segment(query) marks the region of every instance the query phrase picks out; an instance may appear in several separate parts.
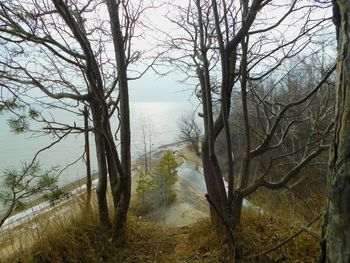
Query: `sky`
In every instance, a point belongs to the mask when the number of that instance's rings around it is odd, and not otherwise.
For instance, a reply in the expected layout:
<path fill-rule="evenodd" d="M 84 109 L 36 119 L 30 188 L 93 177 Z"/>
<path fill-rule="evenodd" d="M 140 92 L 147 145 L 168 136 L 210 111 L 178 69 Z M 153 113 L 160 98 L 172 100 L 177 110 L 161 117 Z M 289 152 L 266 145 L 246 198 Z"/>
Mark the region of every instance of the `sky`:
<path fill-rule="evenodd" d="M 141 79 L 129 82 L 129 93 L 131 102 L 165 102 L 169 101 L 174 102 L 179 102 L 190 101 L 195 104 L 198 101 L 192 96 L 195 83 L 192 81 L 183 82 L 184 76 L 174 69 L 175 68 L 160 69 L 156 65 L 156 69 L 162 72 L 167 71 L 167 74 L 163 76 L 156 74 L 153 70 L 149 70 Z M 135 40 L 133 44 L 136 49 L 144 50 L 151 49 L 160 44 L 160 41 L 163 41 L 164 35 L 158 32 L 158 29 L 168 32 L 172 30 L 175 30 L 173 25 L 165 18 L 165 14 L 169 11 L 169 6 L 165 5 L 152 9 L 148 9 L 146 12 L 148 29 L 147 27 L 143 32 L 146 37 Z M 188 0 L 177 0 L 176 4 L 184 6 L 188 5 Z M 149 4 L 150 0 L 145 0 L 145 5 Z M 157 4 L 167 2 L 165 1 L 157 1 Z"/>
<path fill-rule="evenodd" d="M 165 102 L 169 101 L 176 102 L 181 102 L 190 100 L 192 101 L 195 99 L 191 96 L 193 92 L 191 88 L 190 84 L 185 83 L 181 83 L 181 75 L 172 72 L 165 76 L 160 76 L 156 74 L 152 71 L 147 72 L 141 79 L 129 82 L 129 94 L 131 102 Z"/>
<path fill-rule="evenodd" d="M 172 101 L 181 102 L 190 100 L 190 101 L 195 103 L 198 101 L 193 96 L 193 91 L 196 84 L 196 80 L 181 82 L 185 77 L 173 68 L 168 68 L 169 73 L 164 76 L 157 75 L 154 71 L 150 70 L 140 79 L 129 82 L 130 102 L 163 102 Z M 147 10 L 147 23 L 149 27 L 145 29 L 139 29 L 146 35 L 141 39 L 134 39 L 134 48 L 137 50 L 149 50 L 157 46 L 164 37 L 161 33 L 157 33 L 158 29 L 167 33 L 172 34 L 176 32 L 175 25 L 169 22 L 164 15 L 169 12 L 172 15 L 176 15 L 177 11 L 171 10 L 169 5 L 164 5 L 154 9 Z M 186 8 L 189 0 L 178 0 L 172 3 Z M 268 15 L 277 18 L 282 15 L 273 10 L 269 10 Z M 161 1 L 154 1 L 158 4 L 167 2 L 165 0 Z M 150 0 L 144 0 L 146 6 Z M 146 54 L 147 57 L 150 54 Z M 141 32 L 136 32 L 137 34 Z"/>
<path fill-rule="evenodd" d="M 170 73 L 162 77 L 156 74 L 151 70 L 140 79 L 129 83 L 130 91 L 130 100 L 134 102 L 138 102 L 179 101 L 189 101 L 196 103 L 197 101 L 193 94 L 195 80 L 183 82 L 184 76 L 172 69 L 170 67 Z M 137 39 L 134 44 L 136 48 L 147 49 L 147 47 L 153 48 L 165 36 L 157 33 L 157 29 L 172 34 L 176 34 L 175 26 L 165 18 L 165 14 L 169 12 L 173 15 L 176 15 L 177 11 L 169 9 L 168 4 L 155 9 L 151 9 L 147 11 L 148 22 L 152 24 L 151 28 L 145 31 L 145 39 Z M 262 13 L 261 18 L 264 18 L 264 15 L 272 19 L 278 20 L 284 13 L 280 14 L 280 9 L 275 7 L 274 9 L 269 9 Z M 299 26 L 293 29 L 297 31 L 293 33 L 291 31 L 290 25 L 297 22 L 300 18 L 293 16 L 285 21 L 284 22 L 287 29 L 283 34 L 298 34 Z M 172 4 L 184 7 L 188 6 L 188 0 L 178 0 Z M 269 48 L 269 45 L 265 46 L 265 48 Z M 145 0 L 146 3 L 151 0 Z M 306 0 L 304 4 L 309 3 Z M 325 14 L 319 14 L 322 16 Z"/>

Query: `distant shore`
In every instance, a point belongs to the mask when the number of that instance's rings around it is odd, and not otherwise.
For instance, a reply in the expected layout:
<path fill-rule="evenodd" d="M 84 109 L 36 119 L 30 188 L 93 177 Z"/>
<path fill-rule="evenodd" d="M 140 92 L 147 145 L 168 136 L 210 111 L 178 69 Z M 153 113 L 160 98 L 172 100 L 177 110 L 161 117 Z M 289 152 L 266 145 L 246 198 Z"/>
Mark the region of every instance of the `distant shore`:
<path fill-rule="evenodd" d="M 17 223 L 21 223 L 16 221 L 23 218 L 32 212 L 37 214 L 40 210 L 45 208 L 50 205 L 48 200 L 47 200 L 42 196 L 25 203 L 24 209 L 19 210 L 13 213 L 5 222 L 1 230 L 5 228 L 11 228 L 10 224 Z M 82 192 L 86 190 L 86 176 L 57 188 L 65 192 L 69 192 L 73 195 L 82 195 Z M 186 142 L 182 141 L 164 145 L 163 145 L 151 151 L 154 161 L 160 158 L 164 151 L 178 151 L 184 148 L 188 145 Z M 143 160 L 144 156 L 142 155 L 132 161 L 133 180 L 132 187 L 132 194 L 135 193 L 137 177 L 135 172 L 140 169 L 144 165 Z M 98 173 L 94 173 L 92 176 L 92 179 L 96 185 L 98 177 Z M 60 201 L 58 199 L 57 203 Z"/>

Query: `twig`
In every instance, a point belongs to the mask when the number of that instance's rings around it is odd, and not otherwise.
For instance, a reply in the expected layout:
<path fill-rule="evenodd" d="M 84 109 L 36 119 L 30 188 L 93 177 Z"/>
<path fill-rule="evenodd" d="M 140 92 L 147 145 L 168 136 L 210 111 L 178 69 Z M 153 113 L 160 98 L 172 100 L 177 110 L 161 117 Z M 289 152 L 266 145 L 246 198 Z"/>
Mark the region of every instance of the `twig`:
<path fill-rule="evenodd" d="M 298 236 L 303 232 L 307 232 L 304 229 L 309 227 L 313 224 L 324 214 L 322 213 L 319 214 L 319 215 L 312 220 L 309 224 L 304 227 L 300 227 L 302 228 L 297 232 L 285 240 L 276 245 L 269 249 L 257 254 L 247 257 L 247 259 L 255 258 L 259 258 L 261 256 L 266 255 L 277 249 L 281 247 Z"/>
<path fill-rule="evenodd" d="M 314 230 L 309 227 L 302 226 L 301 229 L 305 232 L 309 234 L 314 237 L 317 241 L 321 241 L 322 237 L 321 239 L 321 235 Z"/>
<path fill-rule="evenodd" d="M 312 209 L 303 197 L 296 191 L 287 185 L 285 185 L 284 188 L 289 191 L 302 201 L 303 204 L 308 208 L 311 213 L 313 213 L 313 210 Z"/>

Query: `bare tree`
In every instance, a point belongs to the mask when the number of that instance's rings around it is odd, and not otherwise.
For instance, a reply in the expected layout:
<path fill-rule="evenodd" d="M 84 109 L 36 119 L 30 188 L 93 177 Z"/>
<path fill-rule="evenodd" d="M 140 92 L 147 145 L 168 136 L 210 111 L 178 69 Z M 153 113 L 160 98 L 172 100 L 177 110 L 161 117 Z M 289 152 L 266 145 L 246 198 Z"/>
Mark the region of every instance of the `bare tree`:
<path fill-rule="evenodd" d="M 145 168 L 145 174 L 149 174 L 152 168 L 152 141 L 151 122 L 144 119 L 142 126 L 142 131 L 143 151 L 143 156 Z"/>
<path fill-rule="evenodd" d="M 330 168 L 328 176 L 328 188 L 326 213 L 323 232 L 324 238 L 322 245 L 321 262 L 350 262 L 350 208 L 349 204 L 350 196 L 350 142 L 349 138 L 350 126 L 350 96 L 349 67 L 350 63 L 348 54 L 350 49 L 349 36 L 350 33 L 349 26 L 350 5 L 348 1 L 337 0 L 339 1 L 333 1 L 334 20 L 336 27 L 338 42 L 337 74 L 336 93 L 335 131 L 330 154 Z"/>
<path fill-rule="evenodd" d="M 200 148 L 199 150 L 200 137 L 202 130 L 199 124 L 196 119 L 196 115 L 194 111 L 193 113 L 182 115 L 178 121 L 179 133 L 180 131 L 179 139 L 186 142 L 190 143 L 193 149 L 198 156 L 200 156 Z"/>
<path fill-rule="evenodd" d="M 134 74 L 128 78 L 128 67 L 140 58 L 140 52 L 132 50 L 131 41 L 135 35 L 137 22 L 145 8 L 142 2 L 134 4 L 112 0 L 104 2 L 98 1 L 64 1 L 60 0 L 44 1 L 29 0 L 27 1 L 6 1 L 0 3 L 0 39 L 1 43 L 0 70 L 1 86 L 7 96 L 18 98 L 29 103 L 33 101 L 45 107 L 54 107 L 73 111 L 81 105 L 89 105 L 92 115 L 92 129 L 94 133 L 99 176 L 97 195 L 100 219 L 101 224 L 108 228 L 112 225 L 115 239 L 123 240 L 123 234 L 130 197 L 130 131 L 128 85 L 128 80 L 140 78 L 145 72 L 129 72 Z M 63 133 L 73 130 L 84 132 L 84 128 L 79 128 L 75 123 L 71 125 L 45 119 L 44 123 L 48 126 L 47 130 Z M 120 126 L 119 132 L 121 153 L 118 153 L 111 126 L 110 118 L 117 112 Z M 115 216 L 112 223 L 110 219 L 106 195 L 108 176 L 111 184 Z M 114 50 L 114 56 L 109 50 Z M 101 15 L 108 13 L 108 16 Z"/>
<path fill-rule="evenodd" d="M 312 124 L 309 140 L 301 148 L 281 154 L 281 149 L 285 146 L 297 124 L 312 116 L 300 115 L 301 109 L 307 109 L 320 90 L 325 86 L 335 67 L 331 66 L 323 71 L 313 82 L 303 86 L 304 92 L 283 101 L 273 97 L 274 91 L 288 87 L 282 72 L 289 73 L 282 68 L 292 59 L 303 53 L 319 53 L 311 50 L 312 40 L 316 40 L 326 33 L 331 21 L 325 11 L 330 5 L 311 6 L 299 1 L 277 5 L 272 1 L 259 0 L 238 2 L 194 0 L 189 2 L 188 8 L 176 7 L 179 12 L 178 17 L 169 19 L 183 30 L 181 34 L 168 34 L 168 40 L 165 46 L 174 51 L 174 56 L 164 58 L 186 74 L 187 78 L 196 79 L 198 84 L 195 92 L 203 106 L 204 136 L 202 144 L 202 157 L 205 179 L 208 193 L 207 197 L 211 207 L 211 217 L 214 224 L 218 229 L 228 228 L 235 229 L 240 220 L 243 199 L 260 187 L 276 189 L 286 186 L 308 164 L 328 148 L 327 139 L 332 130 L 332 123 L 318 131 Z M 231 127 L 229 121 L 234 93 L 239 96 L 238 102 L 243 126 L 243 153 L 238 174 L 234 176 L 233 155 L 238 149 L 232 149 Z M 302 158 L 291 164 L 283 175 L 278 178 L 267 178 L 271 168 L 281 158 L 295 154 L 303 151 Z M 223 167 L 219 166 L 215 149 L 215 143 L 222 130 L 225 136 L 227 166 Z M 270 163 L 255 177 L 251 177 L 252 161 L 266 155 L 271 157 Z M 274 73 L 279 81 L 262 92 L 261 87 Z M 228 190 L 226 194 L 222 176 L 223 172 L 228 176 Z M 216 119 L 213 113 L 213 106 L 218 104 L 221 112 Z M 293 16 L 299 18 L 297 23 L 284 23 Z M 332 107 L 329 105 L 323 109 L 328 117 Z M 266 13 L 273 11 L 279 14 L 273 18 Z M 253 123 L 259 123 L 259 130 L 252 129 Z M 317 16 L 322 10 L 325 16 Z M 257 116 L 253 116 L 251 112 L 256 112 Z M 300 26 L 305 29 L 300 32 Z M 261 134 L 254 134 L 257 130 Z M 287 31 L 291 34 L 283 34 Z"/>

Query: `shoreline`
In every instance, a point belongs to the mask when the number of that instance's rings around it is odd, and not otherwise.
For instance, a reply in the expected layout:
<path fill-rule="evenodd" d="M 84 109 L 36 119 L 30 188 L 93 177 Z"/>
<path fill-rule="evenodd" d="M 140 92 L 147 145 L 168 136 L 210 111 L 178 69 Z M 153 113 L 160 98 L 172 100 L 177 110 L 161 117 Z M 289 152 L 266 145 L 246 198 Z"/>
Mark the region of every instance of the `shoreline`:
<path fill-rule="evenodd" d="M 74 218 L 75 209 L 84 209 L 86 206 L 86 187 L 85 180 L 81 179 L 64 186 L 67 188 L 74 188 L 70 197 L 57 201 L 54 206 L 50 206 L 49 201 L 42 202 L 31 208 L 10 217 L 0 229 L 0 257 L 16 253 L 17 249 L 23 246 L 23 237 L 25 241 L 25 246 L 31 246 L 35 240 L 35 235 L 33 235 L 33 231 L 38 234 L 50 224 L 65 222 Z M 204 218 L 208 218 L 209 214 L 208 205 L 202 192 L 197 189 L 195 185 L 187 183 L 192 181 L 192 177 L 197 175 L 193 174 L 188 166 L 197 165 L 191 160 L 187 160 L 193 153 L 188 147 L 187 143 L 180 142 L 157 148 L 152 152 L 160 158 L 165 151 L 173 151 L 181 169 L 178 180 L 174 186 L 177 196 L 175 202 L 165 208 L 159 216 L 164 219 L 160 221 L 155 218 L 143 218 L 146 220 L 154 223 L 162 227 L 183 227 L 196 222 Z M 135 198 L 138 171 L 142 168 L 142 156 L 132 163 L 133 168 L 132 173 L 132 189 L 131 196 Z M 91 206 L 96 206 L 96 199 L 93 193 Z M 93 180 L 93 191 L 95 190 L 98 179 Z M 153 161 L 157 160 L 154 155 Z M 197 155 L 197 162 L 200 161 Z M 111 197 L 108 195 L 109 202 Z"/>
<path fill-rule="evenodd" d="M 25 209 L 14 212 L 10 217 L 8 217 L 3 225 L 0 229 L 0 232 L 7 231 L 25 222 L 28 215 L 34 216 L 39 214 L 45 212 L 45 209 L 49 209 L 59 205 L 67 199 L 62 200 L 60 199 L 53 201 L 56 202 L 54 206 L 52 206 L 50 200 L 46 200 L 43 195 L 39 197 L 25 203 Z M 86 177 L 82 177 L 82 178 L 66 184 L 61 187 L 57 188 L 72 195 L 69 197 L 69 199 L 81 196 L 86 188 Z M 155 161 L 162 152 L 170 150 L 171 151 L 176 151 L 180 152 L 187 147 L 188 143 L 181 141 L 176 142 L 160 146 L 151 151 L 151 152 L 154 157 Z M 143 165 L 143 160 L 144 156 L 140 155 L 132 161 L 131 167 L 132 173 L 132 178 L 136 179 L 136 175 L 135 172 L 139 170 Z M 94 191 L 97 183 L 98 177 L 98 173 L 94 173 L 92 176 L 92 191 Z M 135 187 L 135 182 L 133 182 L 131 191 L 132 195 Z M 31 220 L 29 217 L 27 220 Z"/>

